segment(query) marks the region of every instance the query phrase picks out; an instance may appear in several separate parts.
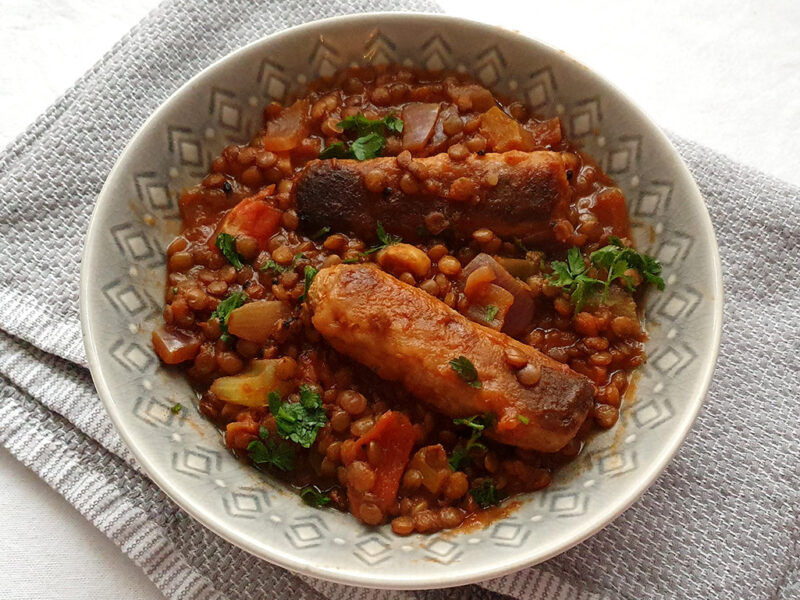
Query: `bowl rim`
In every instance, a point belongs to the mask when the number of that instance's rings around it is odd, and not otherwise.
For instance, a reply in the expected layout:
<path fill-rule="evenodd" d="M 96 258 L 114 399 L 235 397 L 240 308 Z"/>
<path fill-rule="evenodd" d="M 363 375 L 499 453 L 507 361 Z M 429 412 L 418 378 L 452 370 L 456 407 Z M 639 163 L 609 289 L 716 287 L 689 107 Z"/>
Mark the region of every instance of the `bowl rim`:
<path fill-rule="evenodd" d="M 251 42 L 216 60 L 188 79 L 162 102 L 143 123 L 119 155 L 95 201 L 85 238 L 80 271 L 80 322 L 88 364 L 97 392 L 117 431 L 147 476 L 174 502 L 204 526 L 227 541 L 257 557 L 296 573 L 342 584 L 385 589 L 430 589 L 464 585 L 502 576 L 545 561 L 570 549 L 599 532 L 635 503 L 663 472 L 685 440 L 707 396 L 719 354 L 723 315 L 723 287 L 721 262 L 714 229 L 705 203 L 699 227 L 712 244 L 712 301 L 714 305 L 711 328 L 712 349 L 704 370 L 698 377 L 702 382 L 698 393 L 692 398 L 693 405 L 676 428 L 679 432 L 670 446 L 664 447 L 650 466 L 646 477 L 615 503 L 611 503 L 569 537 L 554 544 L 544 544 L 538 552 L 521 552 L 517 559 L 493 566 L 490 560 L 485 567 L 465 573 L 452 568 L 452 575 L 429 573 L 422 569 L 412 578 L 405 576 L 370 575 L 370 568 L 359 572 L 312 564 L 293 555 L 266 546 L 258 546 L 227 528 L 214 512 L 205 510 L 195 504 L 191 495 L 157 469 L 146 452 L 134 444 L 122 413 L 114 403 L 111 390 L 105 378 L 95 337 L 95 328 L 89 313 L 89 303 L 97 254 L 94 250 L 100 231 L 98 214 L 112 199 L 109 193 L 110 183 L 121 174 L 122 163 L 146 131 L 178 96 L 214 71 L 225 68 L 241 54 L 279 39 L 326 25 L 379 20 L 389 26 L 393 21 L 423 19 L 451 26 L 461 25 L 492 30 L 499 29 L 506 35 L 517 37 L 545 52 L 559 54 L 582 67 L 625 102 L 631 111 L 652 126 L 654 136 L 671 148 L 677 158 L 675 168 L 689 183 L 689 190 L 703 201 L 703 196 L 677 149 L 646 112 L 597 70 L 588 68 L 564 51 L 519 32 L 457 16 L 422 12 L 367 12 L 326 18 L 287 28 Z"/>

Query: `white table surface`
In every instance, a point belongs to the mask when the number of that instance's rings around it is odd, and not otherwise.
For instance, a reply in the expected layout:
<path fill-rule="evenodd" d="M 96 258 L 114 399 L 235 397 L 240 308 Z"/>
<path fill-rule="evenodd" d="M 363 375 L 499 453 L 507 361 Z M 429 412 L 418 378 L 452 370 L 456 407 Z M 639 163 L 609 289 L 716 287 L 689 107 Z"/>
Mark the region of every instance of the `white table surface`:
<path fill-rule="evenodd" d="M 778 177 L 800 185 L 797 143 L 800 127 L 800 4 L 794 0 L 673 0 L 669 2 L 645 0 L 538 2 L 531 0 L 495 0 L 488 15 L 485 2 L 474 0 L 439 0 L 446 12 L 516 29 L 566 51 L 617 84 L 668 130 L 695 140 Z M 0 598 L 7 600 L 161 599 L 160 593 L 128 558 L 57 494 L 0 447 Z M 0 109 L 0 146 L 7 144 L 155 5 L 158 0 L 0 0 Z"/>

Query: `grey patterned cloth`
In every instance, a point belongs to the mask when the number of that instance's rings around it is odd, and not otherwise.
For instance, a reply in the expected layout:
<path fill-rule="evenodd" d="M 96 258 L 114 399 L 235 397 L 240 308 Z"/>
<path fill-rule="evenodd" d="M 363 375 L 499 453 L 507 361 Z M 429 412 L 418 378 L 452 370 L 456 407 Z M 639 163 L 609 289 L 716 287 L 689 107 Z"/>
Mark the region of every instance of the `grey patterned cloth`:
<path fill-rule="evenodd" d="M 717 231 L 725 276 L 726 309 L 722 350 L 712 390 L 689 438 L 666 472 L 634 507 L 590 540 L 546 563 L 503 578 L 449 591 L 376 593 L 293 575 L 236 549 L 186 516 L 140 471 L 101 407 L 85 365 L 78 318 L 78 273 L 83 237 L 95 198 L 117 155 L 141 123 L 181 82 L 232 49 L 275 30 L 317 18 L 367 10 L 397 9 L 438 10 L 425 0 L 350 0 L 267 2 L 195 0 L 170 0 L 155 10 L 0 156 L 0 441 L 124 550 L 169 598 L 394 598 L 524 598 L 528 599 L 671 598 L 800 598 L 800 422 L 798 418 L 800 322 L 796 289 L 800 289 L 800 191 L 689 142 L 675 141 L 703 191 Z"/>

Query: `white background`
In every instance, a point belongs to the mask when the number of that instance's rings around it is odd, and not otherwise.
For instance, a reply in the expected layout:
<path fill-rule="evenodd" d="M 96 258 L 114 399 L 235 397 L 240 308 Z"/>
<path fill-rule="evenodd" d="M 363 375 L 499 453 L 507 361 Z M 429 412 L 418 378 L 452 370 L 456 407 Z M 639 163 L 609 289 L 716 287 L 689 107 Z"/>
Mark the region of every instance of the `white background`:
<path fill-rule="evenodd" d="M 663 127 L 795 184 L 800 184 L 800 152 L 796 149 L 800 132 L 800 2 L 789 0 L 672 0 L 668 2 L 644 0 L 541 2 L 533 0 L 439 0 L 446 12 L 519 30 L 563 50 L 605 76 L 627 93 Z M 66 502 L 0 447 L 0 599 L 148 600 L 162 597 L 135 565 Z M 122 35 L 157 4 L 157 0 L 0 0 L 0 147 L 8 143 L 107 51 Z"/>

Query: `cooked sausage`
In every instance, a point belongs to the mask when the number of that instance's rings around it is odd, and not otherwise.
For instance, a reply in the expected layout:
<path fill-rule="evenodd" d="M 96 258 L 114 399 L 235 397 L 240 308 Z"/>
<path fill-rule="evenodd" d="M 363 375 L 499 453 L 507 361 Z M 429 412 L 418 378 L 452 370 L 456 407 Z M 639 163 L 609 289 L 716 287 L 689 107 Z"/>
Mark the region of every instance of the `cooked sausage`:
<path fill-rule="evenodd" d="M 302 227 L 309 233 L 328 226 L 334 231 L 354 235 L 369 243 L 376 241 L 376 227 L 379 220 L 387 231 L 413 243 L 434 235 L 443 235 L 458 241 L 468 240 L 475 229 L 486 227 L 503 237 L 519 237 L 542 243 L 553 241 L 552 222 L 567 216 L 571 191 L 566 171 L 577 167 L 577 158 L 574 154 L 544 151 L 532 152 L 509 151 L 501 154 L 471 155 L 458 162 L 443 153 L 428 158 L 388 157 L 365 160 L 315 160 L 308 163 L 295 182 L 293 192 Z"/>
<path fill-rule="evenodd" d="M 504 334 L 472 322 L 437 299 L 371 266 L 343 264 L 322 270 L 315 277 L 308 293 L 313 325 L 334 348 L 369 367 L 385 380 L 401 382 L 412 395 L 450 417 L 465 417 L 490 412 L 498 418 L 496 426 L 486 431 L 487 435 L 503 443 L 544 452 L 556 452 L 572 439 L 587 416 L 593 394 L 593 386 L 588 379 L 530 347 Z M 535 384 L 524 386 L 506 359 L 506 351 L 512 348 L 525 356 L 532 367 L 528 372 L 542 373 Z M 464 355 L 476 368 L 481 388 L 472 387 L 456 373 L 449 362 Z"/>

